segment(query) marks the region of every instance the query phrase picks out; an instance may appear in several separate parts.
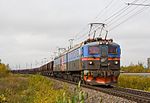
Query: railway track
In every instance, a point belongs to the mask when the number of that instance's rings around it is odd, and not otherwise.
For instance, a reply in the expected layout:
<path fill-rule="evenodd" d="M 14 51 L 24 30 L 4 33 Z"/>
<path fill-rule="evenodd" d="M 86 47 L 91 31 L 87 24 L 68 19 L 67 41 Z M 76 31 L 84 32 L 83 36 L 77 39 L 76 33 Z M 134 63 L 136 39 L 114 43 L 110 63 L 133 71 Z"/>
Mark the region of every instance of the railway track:
<path fill-rule="evenodd" d="M 103 88 L 103 92 L 113 95 L 128 99 L 139 103 L 150 103 L 150 95 L 149 97 L 150 93 L 146 92 L 139 91 L 131 89 L 121 88 L 117 87 L 113 87 L 111 88 L 105 88 L 105 91 Z M 99 90 L 99 88 L 96 89 Z M 102 92 L 102 89 L 101 90 Z"/>
<path fill-rule="evenodd" d="M 109 87 L 103 86 L 93 86 L 89 85 L 81 84 L 82 87 L 95 90 L 98 91 L 112 95 L 124 98 L 130 100 L 134 101 L 138 103 L 150 103 L 150 92 L 146 92 L 138 90 L 132 89 L 123 88 L 114 86 Z M 73 82 L 71 81 L 65 80 L 58 78 L 52 78 L 54 79 L 61 80 L 61 81 L 77 85 L 78 83 Z"/>
<path fill-rule="evenodd" d="M 131 89 L 127 88 L 115 87 L 113 88 L 116 90 L 130 93 L 141 96 L 147 98 L 148 98 L 149 101 L 150 98 L 150 92 L 147 92 L 139 90 Z"/>

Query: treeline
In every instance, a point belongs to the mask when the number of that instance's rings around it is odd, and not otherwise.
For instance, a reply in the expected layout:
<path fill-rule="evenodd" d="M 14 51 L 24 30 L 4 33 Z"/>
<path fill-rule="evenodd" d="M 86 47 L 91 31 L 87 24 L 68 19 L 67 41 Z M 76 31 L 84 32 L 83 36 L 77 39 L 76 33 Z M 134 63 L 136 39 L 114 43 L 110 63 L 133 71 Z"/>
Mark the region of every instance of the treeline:
<path fill-rule="evenodd" d="M 2 63 L 0 63 L 0 77 L 4 77 L 8 75 L 9 73 L 9 66 Z"/>
<path fill-rule="evenodd" d="M 150 68 L 146 68 L 142 65 L 144 64 L 139 64 L 139 63 L 135 65 L 133 64 L 129 66 L 122 66 L 121 69 L 122 71 L 132 73 L 150 73 Z"/>

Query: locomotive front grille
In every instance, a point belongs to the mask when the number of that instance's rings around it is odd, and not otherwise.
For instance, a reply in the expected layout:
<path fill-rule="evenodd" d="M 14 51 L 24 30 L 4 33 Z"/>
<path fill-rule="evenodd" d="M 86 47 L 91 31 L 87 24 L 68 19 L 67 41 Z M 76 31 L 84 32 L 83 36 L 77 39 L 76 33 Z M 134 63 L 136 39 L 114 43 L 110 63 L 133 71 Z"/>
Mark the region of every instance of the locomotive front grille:
<path fill-rule="evenodd" d="M 108 46 L 104 45 L 102 46 L 101 47 L 101 55 L 100 59 L 101 57 L 100 61 L 100 65 L 101 67 L 105 66 L 103 67 L 108 66 Z"/>
<path fill-rule="evenodd" d="M 105 58 L 101 58 L 100 61 L 100 65 L 103 66 L 108 66 L 108 58 L 106 56 Z"/>

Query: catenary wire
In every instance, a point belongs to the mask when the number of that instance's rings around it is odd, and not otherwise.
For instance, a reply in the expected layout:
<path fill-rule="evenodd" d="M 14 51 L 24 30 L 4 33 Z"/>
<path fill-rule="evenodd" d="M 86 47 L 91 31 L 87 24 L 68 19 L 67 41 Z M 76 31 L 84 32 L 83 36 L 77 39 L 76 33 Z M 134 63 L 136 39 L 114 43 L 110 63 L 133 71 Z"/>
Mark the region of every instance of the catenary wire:
<path fill-rule="evenodd" d="M 106 21 L 110 20 L 109 19 L 114 20 L 114 18 L 115 18 L 123 13 L 131 7 L 132 6 L 128 6 L 128 5 L 124 7 L 115 13 L 113 14 L 109 17 L 104 20 Z M 135 0 L 131 3 L 135 3 L 139 1 L 140 0 Z M 113 19 L 111 19 L 111 18 L 112 18 Z"/>
<path fill-rule="evenodd" d="M 146 9 L 144 8 L 148 9 L 150 7 L 144 7 L 138 11 L 126 19 L 120 23 L 116 25 L 112 28 L 109 30 L 111 31 L 115 29 L 116 28 L 130 19 L 137 15 L 141 13 Z"/>
<path fill-rule="evenodd" d="M 94 19 L 96 19 L 100 16 L 105 9 L 109 8 L 114 1 L 115 0 L 112 0 L 102 9 Z M 78 36 L 86 29 L 87 25 L 83 28 L 83 29 L 74 36 L 75 41 L 78 41 L 75 39 L 83 38 L 85 34 L 85 32 L 83 36 L 82 34 L 79 38 Z M 94 20 L 96 21 L 98 20 Z"/>
<path fill-rule="evenodd" d="M 113 14 L 109 17 L 108 17 L 106 21 L 110 19 L 116 15 L 121 12 L 122 14 L 123 12 L 121 11 L 128 10 L 125 8 L 128 8 L 128 6 L 125 6 L 125 7 L 121 9 L 115 13 Z M 135 0 L 131 3 L 135 3 L 140 0 Z M 96 30 L 100 28 L 98 27 L 96 28 L 93 29 Z"/>
<path fill-rule="evenodd" d="M 108 8 L 111 6 L 114 1 L 115 0 L 112 0 L 102 9 L 94 19 L 96 21 L 98 21 L 101 17 L 102 13 Z"/>
<path fill-rule="evenodd" d="M 117 14 L 118 16 L 118 12 L 120 15 L 120 11 L 122 13 L 128 9 L 126 8 L 130 8 L 127 6 L 123 8 L 112 15 L 106 19 L 106 21 L 110 19 L 115 16 L 115 18 Z M 78 37 L 76 41 L 78 41 L 78 39 L 81 39 L 85 37 L 84 35 L 88 33 L 83 33 L 83 35 L 82 35 L 79 37 Z M 140 0 L 135 0 L 131 3 L 135 3 Z M 108 5 L 104 8 L 108 8 L 109 6 Z M 113 0 L 109 3 L 110 5 L 113 1 Z M 98 16 L 94 17 L 97 18 L 98 18 Z M 98 28 L 100 27 L 96 28 L 96 31 Z M 86 28 L 82 29 L 85 30 L 85 29 Z M 94 29 L 95 29 L 95 28 L 94 27 Z M 79 33 L 80 35 L 80 32 Z"/>
<path fill-rule="evenodd" d="M 132 9 L 128 12 L 121 16 L 118 15 L 118 17 L 116 17 L 117 18 L 107 23 L 110 26 L 117 22 L 117 21 L 119 21 L 121 18 L 123 18 L 133 12 L 132 11 L 136 10 L 138 7 L 137 5 Z M 142 3 L 146 2 L 147 0 L 144 1 Z M 131 7 L 130 5 L 129 6 Z M 119 17 L 119 18 L 118 18 Z"/>

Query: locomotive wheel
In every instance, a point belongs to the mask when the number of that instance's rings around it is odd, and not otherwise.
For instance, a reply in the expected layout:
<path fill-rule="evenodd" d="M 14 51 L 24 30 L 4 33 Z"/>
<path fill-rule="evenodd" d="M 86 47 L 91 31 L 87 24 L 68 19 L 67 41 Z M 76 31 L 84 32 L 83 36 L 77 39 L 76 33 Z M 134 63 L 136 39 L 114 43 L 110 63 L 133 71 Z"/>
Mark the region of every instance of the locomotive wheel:
<path fill-rule="evenodd" d="M 78 82 L 78 77 L 74 77 L 74 82 L 78 83 L 76 82 Z"/>
<path fill-rule="evenodd" d="M 64 74 L 63 77 L 66 81 L 68 79 L 66 74 Z"/>
<path fill-rule="evenodd" d="M 75 77 L 74 82 L 77 82 L 77 77 Z"/>
<path fill-rule="evenodd" d="M 68 80 L 73 81 L 73 79 L 71 75 L 69 75 L 68 78 Z"/>

